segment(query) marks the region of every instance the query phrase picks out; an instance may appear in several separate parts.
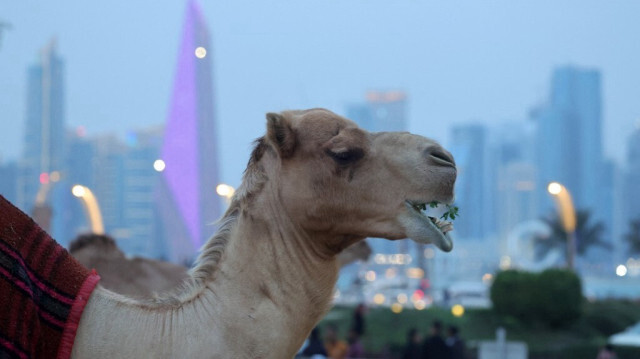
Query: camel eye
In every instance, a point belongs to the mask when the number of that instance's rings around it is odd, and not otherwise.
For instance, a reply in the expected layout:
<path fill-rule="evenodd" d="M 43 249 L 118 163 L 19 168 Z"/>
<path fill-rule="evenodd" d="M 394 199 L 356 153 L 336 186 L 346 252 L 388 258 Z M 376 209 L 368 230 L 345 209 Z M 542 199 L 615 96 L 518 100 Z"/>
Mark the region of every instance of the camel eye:
<path fill-rule="evenodd" d="M 357 148 L 349 149 L 345 151 L 335 152 L 327 150 L 327 154 L 337 163 L 340 165 L 347 165 L 356 162 L 364 156 L 364 150 Z"/>

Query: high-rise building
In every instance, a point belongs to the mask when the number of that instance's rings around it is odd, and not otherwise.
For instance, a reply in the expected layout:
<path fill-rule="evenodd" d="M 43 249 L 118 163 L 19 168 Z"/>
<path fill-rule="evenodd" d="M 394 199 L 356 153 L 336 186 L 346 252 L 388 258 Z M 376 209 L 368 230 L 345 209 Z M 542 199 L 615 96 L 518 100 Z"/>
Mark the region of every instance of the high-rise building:
<path fill-rule="evenodd" d="M 366 94 L 366 101 L 361 103 L 348 104 L 346 113 L 347 117 L 355 122 L 362 128 L 371 132 L 394 131 L 408 131 L 408 126 L 406 114 L 407 98 L 406 93 L 399 91 L 371 91 Z M 374 253 L 383 253 L 388 254 L 405 253 L 409 251 L 410 242 L 406 241 L 391 241 L 379 239 L 370 239 L 368 242 L 371 246 Z"/>
<path fill-rule="evenodd" d="M 53 192 L 49 195 L 55 198 L 55 204 L 53 220 L 60 243 L 66 245 L 80 233 L 90 232 L 90 225 L 81 200 L 72 195 L 71 188 L 75 185 L 85 186 L 95 192 L 95 166 L 101 162 L 97 160 L 93 141 L 85 136 L 84 128 L 79 127 L 75 131 L 67 130 L 65 141 L 68 149 L 65 159 L 63 176 L 52 188 Z M 63 231 L 57 229 L 64 229 Z"/>
<path fill-rule="evenodd" d="M 126 253 L 158 258 L 166 258 L 166 244 L 158 237 L 156 225 L 158 220 L 154 200 L 154 192 L 161 174 L 159 164 L 155 162 L 159 157 L 162 140 L 162 128 L 151 128 L 146 130 L 133 132 L 128 136 L 135 136 L 135 143 L 128 143 L 126 155 L 122 157 L 122 182 L 120 187 L 123 211 L 121 228 L 126 228 L 128 236 L 127 238 L 121 237 L 118 242 L 120 246 Z"/>
<path fill-rule="evenodd" d="M 631 220 L 640 220 L 640 124 L 638 126 L 629 138 L 627 145 L 627 154 L 626 158 L 627 166 L 624 182 L 623 196 L 624 200 L 624 220 L 622 224 L 623 233 L 627 232 L 629 228 L 628 222 Z"/>
<path fill-rule="evenodd" d="M 77 131 L 69 134 L 68 141 L 70 149 L 66 167 L 65 192 L 69 194 L 69 189 L 76 184 L 80 184 L 91 189 L 98 203 L 102 216 L 105 231 L 115 238 L 120 248 L 129 255 L 137 255 L 157 258 L 166 256 L 165 243 L 157 237 L 155 225 L 156 221 L 156 212 L 154 200 L 154 192 L 159 176 L 158 167 L 153 164 L 159 157 L 162 140 L 162 127 L 153 127 L 141 130 L 129 131 L 124 140 L 112 135 L 106 135 L 87 137 Z M 62 215 L 66 217 L 72 214 L 66 224 L 69 229 L 67 237 L 72 238 L 79 233 L 89 231 L 89 223 L 79 199 L 74 198 L 66 204 Z"/>
<path fill-rule="evenodd" d="M 361 127 L 371 132 L 392 131 L 408 131 L 408 126 L 406 113 L 407 101 L 406 93 L 399 91 L 380 92 L 372 91 L 366 94 L 366 102 L 356 104 L 352 104 L 347 107 L 347 117 L 355 122 Z"/>
<path fill-rule="evenodd" d="M 106 134 L 89 139 L 93 147 L 94 159 L 94 166 L 93 185 L 92 189 L 99 204 L 103 220 L 105 231 L 114 237 L 117 241 L 130 239 L 130 231 L 125 227 L 124 195 L 123 191 L 124 185 L 124 161 L 127 152 L 127 148 L 137 146 L 135 134 L 129 132 L 124 141 L 111 134 Z"/>
<path fill-rule="evenodd" d="M 532 111 L 531 116 L 538 126 L 536 145 L 536 164 L 538 169 L 537 182 L 543 188 L 551 181 L 561 182 L 571 193 L 577 208 L 591 210 L 600 221 L 605 219 L 605 213 L 599 209 L 599 204 L 604 200 L 601 189 L 601 175 L 604 163 L 602 147 L 601 78 L 599 71 L 568 66 L 556 69 L 553 73 L 551 84 L 551 92 L 547 103 Z M 553 205 L 549 196 L 543 191 L 539 191 L 540 214 L 549 212 Z"/>
<path fill-rule="evenodd" d="M 157 223 L 162 227 L 157 231 L 166 237 L 170 259 L 177 261 L 187 261 L 193 258 L 196 251 L 215 231 L 213 224 L 220 216 L 220 201 L 215 191 L 219 176 L 218 163 L 216 148 L 218 143 L 214 111 L 214 98 L 211 67 L 212 49 L 209 43 L 210 36 L 199 6 L 195 0 L 188 1 L 174 82 L 174 86 L 160 159 L 164 164 L 157 192 L 158 207 L 160 219 Z"/>
<path fill-rule="evenodd" d="M 535 168 L 532 163 L 520 161 L 509 163 L 499 169 L 498 184 L 499 189 L 498 194 L 499 203 L 493 217 L 498 219 L 497 224 L 499 232 L 502 238 L 506 238 L 512 230 L 520 224 L 537 218 L 535 203 L 535 195 L 536 191 L 535 178 Z"/>
<path fill-rule="evenodd" d="M 494 160 L 490 167 L 490 171 L 494 174 L 489 182 L 488 201 L 495 203 L 488 212 L 495 231 L 504 240 L 514 228 L 527 221 L 537 218 L 536 207 L 536 201 L 535 166 L 533 162 L 533 130 L 527 123 L 511 123 L 492 130 L 493 136 L 489 151 L 494 154 Z"/>
<path fill-rule="evenodd" d="M 487 163 L 487 130 L 483 125 L 477 124 L 455 126 L 452 130 L 450 149 L 455 159 L 458 172 L 455 191 L 456 199 L 456 205 L 460 207 L 462 212 L 467 213 L 455 221 L 456 236 L 463 239 L 483 239 L 488 232 L 487 213 L 486 208 L 488 201 L 486 189 L 490 187 Z"/>
<path fill-rule="evenodd" d="M 18 195 L 17 202 L 18 206 L 28 213 L 32 211 L 38 191 L 42 183 L 46 181 L 49 173 L 62 170 L 65 152 L 64 87 L 64 64 L 57 52 L 55 39 L 42 49 L 39 63 L 28 68 L 26 119 L 25 123 L 24 148 L 19 162 L 20 170 L 20 177 L 18 181 Z"/>

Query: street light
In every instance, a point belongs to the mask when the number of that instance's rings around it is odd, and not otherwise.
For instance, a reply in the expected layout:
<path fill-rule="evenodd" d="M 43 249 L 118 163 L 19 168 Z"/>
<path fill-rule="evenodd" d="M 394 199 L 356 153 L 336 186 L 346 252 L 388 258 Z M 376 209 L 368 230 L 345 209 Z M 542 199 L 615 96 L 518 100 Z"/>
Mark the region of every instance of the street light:
<path fill-rule="evenodd" d="M 166 166 L 165 162 L 161 159 L 158 159 L 154 161 L 153 166 L 155 171 L 160 172 L 164 171 L 166 167 Z"/>
<path fill-rule="evenodd" d="M 227 205 L 230 205 L 231 201 L 231 199 L 235 193 L 235 189 L 231 186 L 226 184 L 219 184 L 216 188 L 216 193 L 220 196 L 224 198 Z"/>
<path fill-rule="evenodd" d="M 104 234 L 104 228 L 101 213 L 98 204 L 97 200 L 90 189 L 84 186 L 80 185 L 74 185 L 71 191 L 74 196 L 81 199 L 90 222 L 91 227 L 91 231 L 95 234 Z"/>
<path fill-rule="evenodd" d="M 195 56 L 200 59 L 204 58 L 207 54 L 207 50 L 203 47 L 197 47 L 195 50 Z"/>
<path fill-rule="evenodd" d="M 622 264 L 621 264 L 616 267 L 616 275 L 620 277 L 624 277 L 628 272 L 628 270 L 626 266 Z"/>
<path fill-rule="evenodd" d="M 452 315 L 456 317 L 461 317 L 464 315 L 465 311 L 465 307 L 459 304 L 457 304 L 452 306 L 451 311 Z"/>
<path fill-rule="evenodd" d="M 550 182 L 547 188 L 548 192 L 552 195 L 556 203 L 557 210 L 561 220 L 563 228 L 567 235 L 567 264 L 570 269 L 574 270 L 574 261 L 576 253 L 576 236 L 575 232 L 576 226 L 576 214 L 570 192 L 561 184 L 557 182 Z"/>

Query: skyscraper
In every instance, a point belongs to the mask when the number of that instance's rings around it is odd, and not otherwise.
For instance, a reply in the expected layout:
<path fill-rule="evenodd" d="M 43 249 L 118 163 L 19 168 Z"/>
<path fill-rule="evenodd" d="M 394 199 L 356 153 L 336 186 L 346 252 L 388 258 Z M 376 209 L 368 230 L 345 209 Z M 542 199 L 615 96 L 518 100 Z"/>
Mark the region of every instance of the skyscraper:
<path fill-rule="evenodd" d="M 196 251 L 216 229 L 213 225 L 220 215 L 219 200 L 214 189 L 218 182 L 217 135 L 214 111 L 214 96 L 212 82 L 211 53 L 212 49 L 209 45 L 209 34 L 200 8 L 196 1 L 192 0 L 188 2 L 183 29 L 182 40 L 179 51 L 174 86 L 160 159 L 164 164 L 156 196 L 160 219 L 158 232 L 166 236 L 170 258 L 175 261 L 183 261 L 192 259 Z"/>
<path fill-rule="evenodd" d="M 33 208 L 35 199 L 41 184 L 51 172 L 62 170 L 64 159 L 65 144 L 64 121 L 64 64 L 57 52 L 56 43 L 54 39 L 42 49 L 39 63 L 28 68 L 26 122 L 23 152 L 19 161 L 20 172 L 17 205 L 29 214 Z"/>
<path fill-rule="evenodd" d="M 371 91 L 366 94 L 366 101 L 361 103 L 355 103 L 347 106 L 347 117 L 355 122 L 364 129 L 371 132 L 392 131 L 407 131 L 408 127 L 406 115 L 407 96 L 404 92 L 398 91 Z M 384 253 L 388 254 L 405 253 L 409 250 L 409 245 L 408 241 L 390 241 L 379 239 L 373 239 L 368 242 L 372 247 L 373 253 Z"/>
<path fill-rule="evenodd" d="M 531 116 L 538 126 L 536 145 L 536 163 L 538 170 L 537 181 L 541 189 L 545 188 L 547 183 L 554 181 L 561 182 L 571 192 L 577 208 L 591 210 L 598 220 L 606 220 L 606 212 L 600 209 L 600 203 L 611 202 L 611 199 L 603 198 L 602 183 L 602 171 L 604 164 L 602 147 L 601 82 L 600 72 L 596 70 L 568 66 L 555 69 L 551 82 L 551 92 L 547 103 L 532 111 Z M 551 200 L 545 191 L 539 191 L 539 201 L 541 214 L 548 214 L 552 205 Z"/>
<path fill-rule="evenodd" d="M 628 140 L 627 147 L 627 168 L 624 183 L 623 195 L 625 207 L 623 213 L 625 213 L 625 219 L 622 224 L 624 233 L 628 232 L 628 221 L 633 220 L 640 220 L 640 123 Z"/>
<path fill-rule="evenodd" d="M 501 238 L 505 238 L 515 227 L 524 222 L 537 218 L 535 199 L 536 188 L 535 183 L 535 167 L 532 154 L 533 130 L 529 123 L 520 123 L 514 122 L 509 124 L 505 124 L 492 130 L 491 142 L 489 146 L 489 152 L 493 154 L 494 161 L 489 166 L 494 178 L 489 183 L 489 190 L 487 202 L 491 201 L 495 203 L 487 219 L 493 224 L 495 232 L 499 234 Z"/>
<path fill-rule="evenodd" d="M 162 128 L 151 128 L 146 130 L 132 132 L 127 136 L 135 138 L 135 142 L 127 142 L 126 155 L 122 157 L 121 167 L 122 181 L 122 187 L 120 187 L 122 201 L 123 215 L 121 226 L 128 231 L 128 238 L 122 237 L 118 243 L 126 253 L 141 255 L 157 258 L 166 256 L 165 244 L 158 240 L 155 225 L 157 220 L 154 202 L 154 193 L 157 182 L 160 176 L 154 163 L 158 157 L 162 140 Z"/>
<path fill-rule="evenodd" d="M 455 159 L 458 170 L 458 176 L 455 189 L 456 203 L 466 215 L 461 216 L 455 223 L 456 235 L 463 239 L 481 239 L 486 235 L 488 224 L 486 220 L 486 207 L 489 203 L 486 194 L 486 190 L 490 186 L 487 168 L 487 129 L 480 124 L 456 125 L 452 130 L 450 149 Z"/>
<path fill-rule="evenodd" d="M 93 143 L 84 136 L 84 128 L 80 127 L 74 131 L 67 129 L 65 135 L 65 146 L 67 147 L 59 180 L 51 183 L 47 196 L 47 202 L 51 204 L 52 215 L 51 219 L 52 225 L 52 233 L 62 246 L 66 246 L 78 233 L 85 233 L 90 231 L 90 225 L 81 200 L 72 195 L 71 188 L 76 184 L 82 185 L 94 190 L 95 166 L 100 163 L 95 157 Z"/>
<path fill-rule="evenodd" d="M 355 122 L 361 127 L 371 132 L 390 131 L 408 131 L 408 126 L 406 112 L 406 93 L 399 91 L 390 91 L 386 92 L 372 91 L 366 94 L 366 102 L 349 105 L 347 109 L 347 117 Z"/>
<path fill-rule="evenodd" d="M 160 175 L 153 163 L 158 159 L 162 140 L 162 125 L 128 132 L 124 141 L 112 134 L 107 134 L 90 137 L 84 135 L 81 130 L 69 131 L 67 139 L 69 153 L 66 163 L 65 178 L 59 187 L 70 199 L 57 204 L 55 222 L 64 219 L 63 225 L 67 228 L 66 236 L 61 238 L 63 244 L 75 237 L 78 233 L 90 231 L 90 224 L 80 200 L 70 196 L 70 190 L 75 183 L 86 186 L 92 190 L 101 212 L 105 231 L 116 239 L 119 247 L 128 255 L 137 255 L 156 258 L 166 257 L 166 248 L 162 238 L 157 237 L 155 201 L 154 191 Z"/>

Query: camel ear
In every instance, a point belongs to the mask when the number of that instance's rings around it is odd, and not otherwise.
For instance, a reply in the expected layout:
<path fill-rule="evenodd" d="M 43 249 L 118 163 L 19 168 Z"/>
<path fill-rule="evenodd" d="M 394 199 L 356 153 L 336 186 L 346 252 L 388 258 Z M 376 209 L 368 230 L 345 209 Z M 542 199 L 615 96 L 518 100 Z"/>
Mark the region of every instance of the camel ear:
<path fill-rule="evenodd" d="M 275 113 L 267 113 L 266 117 L 267 119 L 267 139 L 277 148 L 279 153 L 282 158 L 286 158 L 291 156 L 295 149 L 296 141 L 295 134 L 288 119 L 281 114 Z"/>

